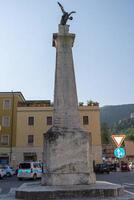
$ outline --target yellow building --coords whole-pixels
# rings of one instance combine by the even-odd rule
[[[0,92],[0,163],[10,163],[13,159],[12,155],[14,147],[16,146],[16,129],[17,111],[17,106],[18,102],[24,102],[25,100],[21,92]]]
[[[48,129],[52,126],[53,120],[53,106],[49,100],[35,101],[26,101],[21,92],[0,92],[0,163],[8,163],[15,166],[21,161],[26,160],[42,160],[43,156],[43,134],[47,132]],[[81,105],[79,108],[80,117],[81,121],[81,125],[86,131],[91,133],[92,137],[93,151],[93,158],[96,163],[101,162],[102,156],[101,138],[100,127],[100,119],[99,117],[100,113],[99,106],[95,105],[85,106]]]
[[[16,159],[17,163],[23,160],[42,160],[43,148],[43,133],[44,133],[51,127],[52,123],[52,115],[53,111],[52,110],[52,106],[50,106],[50,101],[44,101],[46,100],[42,101],[27,101],[24,103],[20,103],[18,104],[17,115],[17,131],[16,146],[16,150],[14,154],[14,155]]]
[[[86,131],[91,133],[92,141],[93,161],[94,159],[95,163],[101,163],[102,161],[102,148],[101,139],[100,116],[100,112],[99,105],[92,105],[90,106],[80,106],[79,109],[80,113],[81,125]]]
[[[17,131],[16,144],[16,148],[14,152],[14,157],[17,163],[23,160],[42,160],[43,156],[43,133],[46,133],[48,129],[52,126],[53,116],[53,108],[50,102],[51,101],[26,101],[18,104],[17,113]],[[100,112],[99,107],[98,105],[94,105],[90,106],[80,106],[79,108],[81,123],[82,127],[88,132],[90,132],[92,136],[93,152],[93,159],[94,159],[96,163],[101,162],[102,162],[102,152],[101,141],[100,124],[100,120],[99,116]]]

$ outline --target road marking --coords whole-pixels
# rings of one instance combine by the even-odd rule
[[[124,192],[134,195],[134,193],[126,190],[124,190]]]
[[[15,193],[17,188],[11,188],[9,192],[10,194],[14,194]]]
[[[134,186],[134,183],[125,183],[122,185],[129,185]]]
[[[126,188],[132,188],[133,189],[134,188],[134,184],[132,183],[133,184],[129,183],[125,183],[122,185]]]
[[[2,190],[0,187],[0,192],[1,194]]]

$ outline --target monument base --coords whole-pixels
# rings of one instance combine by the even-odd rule
[[[93,171],[93,163],[92,158],[91,141],[90,134],[80,129],[75,129],[61,128],[53,127],[45,134],[44,135],[44,159],[48,165],[48,172],[47,174],[43,174],[41,183],[44,185],[86,185],[95,183],[96,180],[95,175]]]
[[[120,185],[110,183],[101,181],[97,181],[96,184],[87,185],[83,185],[63,186],[43,186],[39,183],[25,183],[16,190],[16,198],[20,199],[31,200],[59,200],[63,199],[68,200],[83,200],[83,199],[87,200],[91,199],[92,200],[98,200],[96,199],[103,200],[129,200],[134,198],[134,195],[130,194],[124,193],[124,188]]]
[[[47,185],[49,186],[53,185],[56,186],[61,185],[62,182],[62,186],[65,185],[65,186],[68,185],[73,185],[90,184],[94,182],[95,182],[96,179],[94,173],[80,173],[76,174],[78,173],[67,174],[63,173],[64,174],[60,173],[49,173],[51,174],[47,173],[49,174],[43,174],[41,182],[43,186]]]

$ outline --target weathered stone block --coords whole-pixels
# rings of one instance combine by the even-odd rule
[[[90,162],[91,160],[90,154],[92,153],[91,148],[89,143],[90,139],[90,135],[82,130],[78,129],[72,129],[72,130],[57,128],[58,127],[53,127],[45,134],[44,135],[44,142],[45,140],[44,149],[45,159],[48,165],[48,174],[44,174],[42,178],[42,184],[45,185],[45,184],[50,185],[78,185],[95,183],[95,176],[93,172],[93,163]]]

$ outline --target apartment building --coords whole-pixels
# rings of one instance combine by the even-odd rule
[[[21,92],[0,92],[0,163],[9,163],[14,166],[17,166],[20,161],[27,160],[42,160],[43,156],[43,136],[52,125],[53,123],[53,107],[52,103],[48,100],[26,101]],[[98,104],[92,104],[87,106],[81,105],[79,108],[81,127],[88,132],[90,132],[92,137],[93,153],[93,158],[96,163],[102,162],[102,149],[101,144],[100,121],[100,117],[99,119],[100,112]]]
[[[25,101],[23,104],[23,102],[18,104],[17,113],[17,130],[16,145],[16,149],[14,153],[14,158],[16,159],[16,163],[17,163],[23,160],[42,160],[43,158],[43,136],[52,125],[53,121],[53,106],[52,106],[50,101]],[[94,159],[96,163],[101,162],[102,162],[102,151],[101,142],[100,125],[99,110],[99,106],[80,106],[79,109],[81,124],[84,130],[91,133],[92,137],[93,151],[93,159]]]
[[[17,106],[18,102],[24,102],[25,100],[21,92],[0,92],[0,163],[8,163],[12,161],[13,159],[12,154],[13,150],[16,145],[16,130],[17,112]]]

